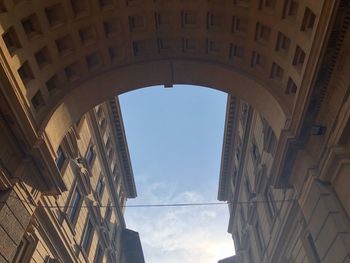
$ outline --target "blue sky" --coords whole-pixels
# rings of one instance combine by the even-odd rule
[[[217,193],[227,94],[208,88],[184,85],[177,85],[172,88],[154,87],[136,90],[119,96],[138,194],[136,199],[128,201],[128,204],[154,204],[194,202],[217,202]],[[139,232],[141,237],[146,263],[176,263],[180,262],[189,263],[211,263],[232,255],[234,250],[232,239],[227,232],[228,218],[228,209],[226,205],[216,206],[157,208],[127,208],[125,217],[128,227]]]

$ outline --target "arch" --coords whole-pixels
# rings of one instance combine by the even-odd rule
[[[41,128],[45,133],[52,145],[53,149],[57,149],[62,139],[68,130],[77,119],[94,106],[113,96],[140,88],[158,85],[189,84],[207,87],[217,89],[238,97],[246,101],[260,112],[267,120],[278,137],[284,127],[289,114],[288,109],[283,103],[282,98],[276,97],[264,86],[253,78],[245,75],[232,68],[217,64],[200,61],[190,60],[160,60],[129,65],[106,72],[83,83],[77,87],[61,100],[58,106],[52,112],[48,114],[49,118],[43,121]]]
[[[23,109],[33,133],[28,140],[30,145],[36,145],[41,134],[48,139],[54,151],[72,123],[93,106],[114,95],[151,85],[191,84],[209,87],[227,92],[246,101],[262,113],[278,136],[285,127],[285,141],[297,136],[300,131],[300,120],[304,114],[318,68],[324,41],[328,36],[328,31],[337,2],[333,1],[291,0],[276,1],[230,0],[154,0],[68,1],[58,0],[54,2],[42,1],[39,9],[34,0],[16,2],[10,1],[3,6],[0,33],[0,58],[3,69],[16,97],[16,103]]]

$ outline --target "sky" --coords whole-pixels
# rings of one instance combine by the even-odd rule
[[[128,200],[127,205],[140,204],[152,204],[218,202],[217,197],[221,152],[222,146],[227,94],[219,91],[202,87],[183,85],[177,85],[172,88],[156,87],[150,87],[126,93],[119,97],[132,165],[138,194],[138,198]],[[233,240],[227,230],[229,213],[226,204],[213,206],[126,208],[125,216],[127,227],[139,232],[145,257],[146,263],[212,263],[234,254]]]

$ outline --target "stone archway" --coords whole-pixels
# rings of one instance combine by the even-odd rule
[[[82,84],[62,100],[58,107],[53,112],[48,120],[42,124],[42,129],[46,134],[55,149],[57,148],[66,132],[79,117],[94,106],[102,102],[108,98],[125,92],[140,88],[167,83],[176,84],[190,84],[214,88],[237,96],[248,102],[261,112],[267,119],[278,136],[285,127],[286,120],[290,114],[287,106],[281,103],[282,98],[276,98],[261,85],[254,80],[227,67],[199,61],[184,61],[174,60],[168,61],[164,60],[137,64],[120,68],[103,74]],[[56,123],[60,123],[59,127]]]
[[[78,0],[68,1],[42,2],[40,8],[29,1],[6,2],[2,9],[3,16],[1,32],[2,59],[5,73],[19,101],[24,107],[31,125],[43,128],[56,108],[75,97],[76,93],[85,94],[84,86],[90,86],[94,82],[110,85],[114,82],[118,87],[115,93],[155,84],[169,85],[176,83],[199,84],[228,91],[247,100],[250,104],[263,112],[278,134],[285,124],[279,116],[276,121],[264,108],[269,102],[273,112],[283,110],[284,119],[291,119],[295,108],[303,108],[310,90],[321,52],[322,45],[321,41],[327,36],[327,29],[336,3],[332,1],[252,1],[248,0],[216,1],[199,0],[195,1],[175,1],[123,0],[97,1]],[[92,106],[113,93],[103,87],[101,95],[89,88],[90,97],[96,97],[95,102],[86,103]],[[245,89],[244,77],[250,87],[254,81],[260,89]],[[258,101],[267,98],[267,94],[270,98],[264,103]],[[153,67],[159,72],[150,72]],[[70,113],[76,111],[69,106]],[[113,72],[120,77],[112,76]],[[122,83],[128,87],[121,87]]]
[[[2,50],[0,55],[3,84],[1,88],[15,115],[28,148],[42,156],[50,155],[55,158],[58,145],[70,126],[87,110],[111,96],[139,88],[154,85],[193,84],[219,89],[241,98],[260,111],[270,124],[279,138],[281,157],[277,160],[275,169],[278,174],[283,173],[283,156],[291,141],[297,139],[300,134],[325,50],[325,42],[328,38],[339,3],[335,1],[286,0],[278,1],[227,0],[223,1],[212,0],[174,1],[154,0],[118,0],[96,1],[81,0],[69,1],[47,1],[34,4],[33,0],[19,1],[7,0],[1,7],[0,43]],[[46,164],[48,170],[55,170],[54,162]]]

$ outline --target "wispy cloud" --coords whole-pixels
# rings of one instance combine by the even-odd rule
[[[230,235],[226,232],[227,226],[227,216],[228,210],[226,206],[205,206],[149,208],[127,208],[127,217],[128,227],[134,229],[140,233],[142,243],[144,250],[146,261],[150,263],[176,263],[180,262],[189,263],[208,263],[216,262],[224,257],[233,255],[234,251],[233,243]],[[145,181],[141,180],[141,189],[145,189],[142,195],[143,202],[168,203],[188,203],[201,202],[205,201],[203,195],[195,191],[187,191],[175,193],[171,186],[161,183],[154,183],[148,177]],[[137,199],[137,204],[141,201]]]

